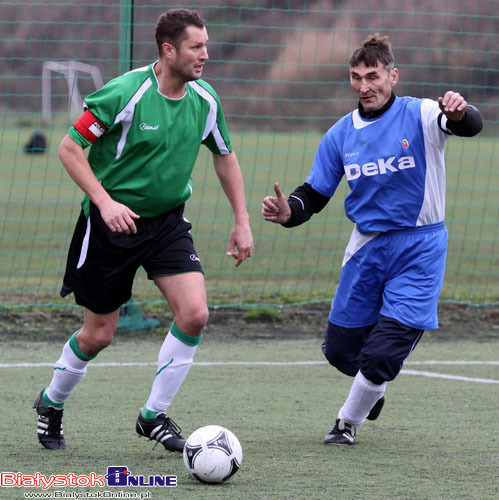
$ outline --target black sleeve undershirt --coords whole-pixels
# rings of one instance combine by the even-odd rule
[[[289,228],[297,226],[305,222],[311,218],[313,214],[321,211],[328,202],[330,198],[319,193],[311,187],[309,183],[304,183],[304,184],[296,188],[291,194],[287,200],[291,210],[291,217],[287,222],[282,224],[283,227]]]
[[[465,137],[471,137],[476,135],[483,129],[483,122],[480,113],[476,107],[469,105],[466,108],[463,118],[459,121],[455,121],[448,119],[447,120],[446,128],[456,136]],[[441,119],[444,113],[441,113],[438,118],[438,122],[441,129],[446,132],[441,125]]]

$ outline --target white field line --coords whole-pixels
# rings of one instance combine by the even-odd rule
[[[415,370],[402,370],[401,373],[403,374],[424,376],[426,377],[446,379],[452,380],[456,380],[469,382],[482,383],[499,384],[499,380],[490,379],[474,378],[465,377],[439,373],[423,371]]]
[[[199,366],[292,366],[315,365],[326,365],[327,361],[298,361],[294,362],[248,361],[223,361],[221,362],[195,362],[194,365]],[[402,370],[401,374],[425,376],[426,377],[456,380],[469,382],[499,384],[499,380],[491,379],[474,378],[431,372],[416,370]],[[462,360],[452,361],[445,361],[429,360],[427,361],[408,361],[404,365],[438,365],[461,366],[472,365],[476,366],[489,365],[494,365],[499,366],[499,361],[466,361]],[[125,367],[156,366],[156,363],[148,362],[95,362],[88,365],[92,367]],[[52,367],[54,363],[0,363],[0,368],[25,368]]]
[[[327,365],[328,361],[292,361],[286,362],[264,361],[222,361],[218,362],[194,362],[193,364],[199,366],[255,366],[259,365],[264,366],[289,366],[312,365]],[[429,361],[406,361],[403,365],[495,365],[499,366],[499,361],[467,361],[463,360],[447,361],[427,360]],[[140,366],[156,366],[158,363],[150,362],[93,362],[88,365],[90,367],[117,367]],[[0,363],[0,368],[27,367],[52,367],[55,363],[34,363],[22,362],[20,363]]]

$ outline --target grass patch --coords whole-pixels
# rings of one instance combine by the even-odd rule
[[[118,337],[114,344],[99,355],[95,362],[150,362],[151,366],[123,367],[89,367],[87,376],[66,405],[64,425],[68,448],[65,452],[48,452],[37,443],[35,417],[31,405],[38,392],[51,376],[52,367],[1,368],[0,396],[5,403],[0,428],[2,443],[0,471],[51,474],[104,474],[108,465],[126,465],[133,475],[173,474],[178,476],[178,488],[166,490],[150,489],[152,499],[164,498],[206,500],[241,499],[310,499],[339,498],[346,500],[381,498],[388,500],[449,498],[456,499],[493,499],[499,493],[495,479],[498,454],[499,417],[496,386],[452,380],[434,379],[401,374],[388,388],[386,404],[380,419],[366,424],[359,432],[358,444],[353,447],[326,447],[322,442],[348,392],[351,380],[325,364],[312,365],[204,366],[205,361],[323,361],[317,339],[291,340],[250,339],[229,343],[212,339],[202,344],[190,373],[171,407],[170,414],[188,434],[199,426],[216,423],[233,430],[242,443],[244,456],[241,470],[226,484],[218,486],[203,485],[189,478],[180,455],[168,453],[135,435],[134,427],[140,406],[144,403],[154,376],[158,342],[142,339],[134,341]],[[447,344],[426,342],[424,338],[409,360],[494,359],[497,343],[455,342]],[[54,362],[61,348],[52,342],[26,342],[2,343],[0,362]],[[464,430],[476,425],[476,408],[488,416],[486,432],[476,433],[473,439]],[[495,366],[473,366],[473,377],[491,378],[498,374]],[[30,490],[1,488],[1,500],[17,499]],[[470,375],[468,367],[453,367],[460,375]],[[436,372],[452,370],[438,366],[430,369]],[[125,489],[139,492],[147,489]]]

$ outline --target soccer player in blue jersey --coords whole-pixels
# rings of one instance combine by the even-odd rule
[[[263,198],[262,213],[265,220],[291,227],[304,223],[323,208],[334,193],[344,175],[351,190],[345,200],[345,214],[355,225],[344,255],[340,279],[331,307],[322,350],[329,363],[341,372],[354,378],[350,391],[332,429],[323,439],[326,444],[354,445],[357,431],[367,419],[376,420],[383,406],[386,384],[398,375],[406,358],[415,347],[425,330],[438,328],[437,303],[443,281],[447,246],[447,231],[444,224],[445,198],[444,146],[451,136],[474,136],[482,130],[481,114],[457,92],[447,91],[438,101],[396,96],[392,91],[399,78],[389,39],[376,33],[363,42],[352,54],[349,65],[350,83],[359,100],[358,108],[341,119],[324,135],[317,150],[312,169],[305,182],[286,199],[278,183],[274,185],[275,195]]]
[[[62,420],[64,404],[86,373],[88,364],[102,350],[111,344],[118,322],[120,306],[130,299],[135,272],[142,266],[164,296],[173,314],[173,322],[159,353],[157,371],[148,397],[137,418],[136,431],[139,435],[161,443],[167,450],[182,452],[185,441],[179,428],[166,412],[189,370],[208,318],[207,298],[202,267],[193,244],[190,222],[183,216],[184,205],[194,189],[191,175],[201,144],[206,145],[212,153],[215,170],[234,213],[234,226],[230,234],[227,254],[235,259],[237,267],[253,253],[253,244],[241,170],[230,140],[219,98],[213,88],[200,78],[208,56],[207,47],[208,37],[204,21],[197,13],[186,9],[171,9],[161,16],[156,26],[156,37],[159,59],[148,66],[131,71],[112,80],[85,100],[84,112],[60,143],[59,156],[70,176],[85,192],[80,216],[71,242],[61,296],[74,293],[76,302],[84,308],[84,325],[66,343],[56,364],[50,384],[41,391],[34,405],[38,418],[38,439],[47,449],[66,449]],[[88,160],[83,151],[90,146]]]

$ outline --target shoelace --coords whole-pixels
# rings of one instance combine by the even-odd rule
[[[339,422],[336,422],[332,429],[331,429],[330,433],[339,432],[346,432],[350,434],[351,435],[353,435],[353,429],[352,425],[347,422],[344,423],[344,428],[342,431],[339,427]]]
[[[352,436],[352,438],[355,434],[354,427],[353,425],[346,422],[344,424],[344,428],[342,432],[346,432]]]
[[[60,437],[60,433],[62,421],[62,411],[59,411],[51,409],[50,410],[47,416],[48,422],[47,428],[44,433],[50,436]]]
[[[181,429],[171,418],[164,415],[158,415],[158,419],[162,420],[161,428],[157,435],[158,438],[160,438],[169,431],[172,435],[175,434],[178,436],[181,434]],[[153,440],[157,440],[153,448],[154,450],[160,441],[158,439],[150,438],[148,439]]]
[[[159,416],[158,418],[162,420],[163,420],[163,422],[161,426],[161,431],[169,432],[178,436],[181,434],[182,429],[169,417],[165,416]]]

